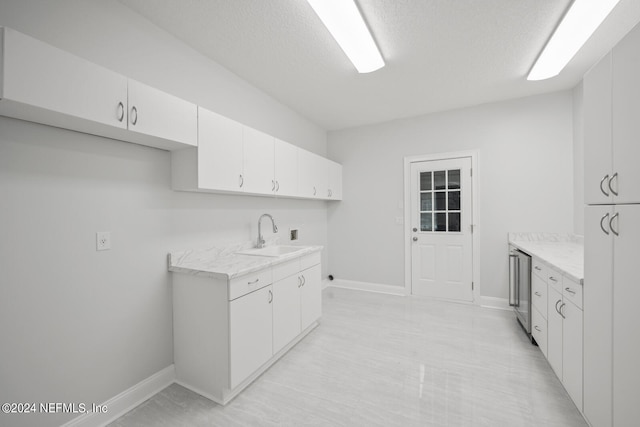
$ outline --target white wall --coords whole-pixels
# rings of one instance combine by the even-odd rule
[[[272,212],[284,237],[291,225],[300,227],[300,243],[327,245],[327,213],[326,202],[172,192],[170,188],[170,153],[160,150],[0,117],[0,368],[0,402],[67,402],[101,403],[173,363],[172,338],[171,275],[166,268],[167,251],[208,246],[255,239],[257,219],[261,213]],[[326,132],[171,37],[114,0],[3,0],[0,4],[0,25],[11,27],[117,71],[204,106],[319,154],[326,153]],[[73,418],[74,414],[14,416],[0,414],[0,425],[57,425]],[[95,252],[95,231],[112,231],[112,251]]]
[[[403,226],[395,224],[395,218],[403,216],[403,158],[407,156],[466,150],[479,150],[479,212],[481,296],[507,298],[507,232],[512,231],[572,232],[573,226],[572,92],[567,91],[520,99],[330,133],[328,150],[331,158],[343,164],[344,202],[329,206],[329,243],[332,249],[329,255],[330,271],[336,278],[398,286],[404,286]]]
[[[573,126],[574,130],[573,141],[573,151],[574,159],[573,163],[574,175],[574,184],[573,188],[574,202],[574,224],[573,233],[580,235],[584,235],[584,156],[583,107],[583,84],[582,81],[573,89]]]

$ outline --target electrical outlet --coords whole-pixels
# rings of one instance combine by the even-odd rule
[[[111,248],[111,237],[110,232],[96,232],[96,250],[99,251],[110,250]]]

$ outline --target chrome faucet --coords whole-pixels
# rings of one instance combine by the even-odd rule
[[[256,247],[259,248],[263,248],[265,245],[265,241],[262,235],[261,228],[261,222],[264,217],[268,217],[271,220],[273,228],[273,233],[277,233],[278,229],[273,218],[270,214],[266,214],[261,215],[258,221],[258,238]]]

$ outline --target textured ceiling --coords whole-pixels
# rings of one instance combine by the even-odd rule
[[[528,82],[526,76],[535,59],[570,4],[572,0],[356,0],[385,58],[386,67],[369,74],[358,74],[305,0],[119,0],[126,5],[255,86],[327,130],[341,129],[574,87],[585,72],[640,20],[640,0],[623,0],[560,75],[547,81]]]

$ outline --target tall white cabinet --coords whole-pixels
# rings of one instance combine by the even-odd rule
[[[587,204],[585,216],[584,341],[584,413],[593,427],[622,427],[636,424],[640,418],[640,406],[637,396],[637,388],[640,381],[640,334],[640,321],[636,313],[640,292],[637,276],[637,261],[640,250],[640,168],[637,164],[640,154],[640,102],[640,26],[637,26],[584,77],[585,199]]]

